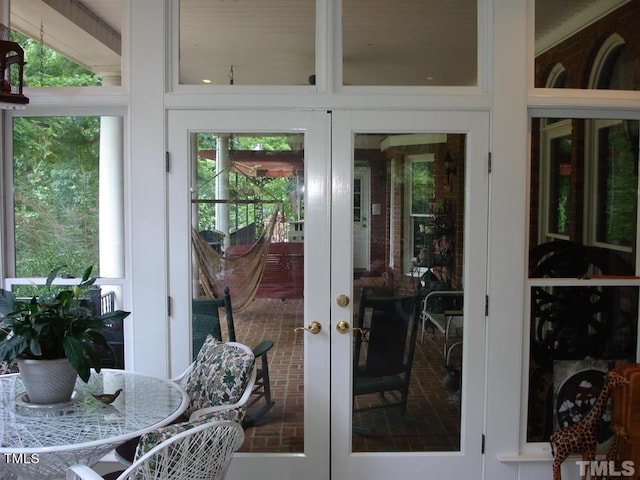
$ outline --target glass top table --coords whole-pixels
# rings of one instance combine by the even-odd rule
[[[87,385],[78,378],[71,402],[51,406],[29,405],[19,374],[0,375],[0,479],[4,471],[11,471],[24,479],[64,478],[66,468],[75,463],[93,465],[119,444],[172,422],[187,408],[189,397],[180,386],[172,381],[123,370],[103,369],[100,374],[93,372]],[[93,394],[114,393],[119,389],[123,390],[113,403],[106,404],[94,398]]]

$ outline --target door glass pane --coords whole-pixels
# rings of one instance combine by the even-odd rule
[[[382,0],[342,0],[343,85],[418,86],[477,86],[477,0],[461,0],[451,4],[446,4],[413,0],[401,2],[389,2]]]
[[[195,133],[197,153],[192,183],[192,251],[194,260],[192,298],[192,324],[193,356],[197,353],[208,332],[224,341],[235,340],[258,350],[266,350],[266,355],[257,356],[257,365],[262,376],[257,382],[269,387],[264,396],[253,395],[245,421],[245,440],[241,451],[256,452],[303,452],[303,343],[301,338],[296,339],[294,328],[303,324],[304,256],[304,139],[302,134],[272,133],[209,133]],[[198,309],[204,299],[223,298],[227,286],[230,294],[233,318],[232,325],[224,309],[203,311]],[[221,326],[217,334],[213,326],[217,320]],[[235,330],[235,338],[231,337],[231,324]]]
[[[207,84],[218,85],[308,85],[315,83],[315,15],[316,9],[314,0],[262,0],[222,1],[180,0],[179,83],[185,85]]]
[[[634,65],[638,59],[634,49],[629,47],[639,41],[636,29],[625,28],[630,19],[638,17],[640,6],[635,2],[612,2],[596,1],[558,2],[551,0],[535,0],[535,86],[539,88],[566,88],[589,89],[635,90],[640,86],[634,72]]]
[[[354,256],[363,251],[370,251],[369,268],[354,268],[353,395],[352,452],[388,451],[460,451],[464,323],[463,264],[466,137],[461,134],[356,134],[354,155],[361,194],[360,210],[363,218],[368,218],[368,235],[354,236]],[[363,168],[369,171],[369,175],[362,175]],[[365,249],[361,242],[369,242]]]
[[[638,298],[640,282],[637,278],[636,250],[639,127],[637,121],[621,119],[565,119],[552,123],[549,119],[533,118],[532,129],[535,133],[532,145],[528,290],[529,312],[529,382],[527,428],[527,442],[548,442],[553,431],[581,420],[603,387],[604,373],[621,362],[635,362],[637,357]],[[606,414],[598,434],[598,442],[603,443],[612,436],[607,422],[609,418]],[[545,224],[545,212],[558,212],[556,217],[549,213],[550,222]]]

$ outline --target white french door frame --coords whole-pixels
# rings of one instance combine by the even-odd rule
[[[355,480],[384,480],[392,478],[480,478],[482,470],[482,444],[485,408],[485,308],[487,271],[489,113],[484,112],[370,112],[334,111],[332,122],[332,177],[331,324],[331,383],[332,399],[331,422],[331,446],[332,478]],[[463,372],[461,427],[461,447],[459,452],[427,452],[351,453],[351,432],[352,418],[351,403],[351,361],[352,335],[337,332],[334,325],[342,319],[351,323],[353,316],[353,304],[343,308],[335,302],[339,295],[346,294],[351,296],[353,289],[353,267],[352,242],[348,241],[352,234],[352,193],[354,162],[354,136],[359,133],[426,133],[461,133],[466,135],[464,241],[464,323]]]
[[[315,335],[300,331],[297,341],[304,342],[304,452],[291,454],[279,453],[237,453],[227,475],[230,480],[241,480],[258,477],[267,480],[325,480],[330,478],[329,451],[329,406],[330,402],[329,381],[329,313],[326,302],[329,297],[330,211],[329,181],[330,169],[330,115],[323,111],[180,111],[169,111],[168,120],[168,148],[171,166],[167,184],[168,188],[170,294],[172,299],[172,314],[170,318],[171,372],[173,376],[182,371],[190,361],[191,245],[191,199],[190,184],[192,159],[195,155],[192,146],[193,134],[201,132],[230,133],[250,132],[261,133],[287,132],[304,133],[305,163],[304,323],[297,326],[306,326],[312,321],[320,322],[323,331]]]
[[[191,208],[190,186],[193,136],[198,132],[233,133],[244,132],[267,133],[292,131],[305,134],[305,291],[303,327],[316,320],[322,324],[322,331],[316,335],[305,332],[300,335],[304,342],[304,452],[295,454],[275,453],[238,453],[227,476],[230,480],[251,478],[257,475],[265,479],[348,480],[385,480],[399,476],[403,478],[477,478],[482,469],[481,447],[484,421],[485,355],[485,318],[488,188],[488,113],[414,112],[288,111],[178,111],[168,112],[168,147],[171,163],[167,184],[168,193],[170,293],[172,300],[172,314],[170,318],[171,374],[179,373],[190,361],[189,315],[191,296],[191,251],[190,246]],[[461,133],[466,135],[464,284],[465,292],[465,334],[468,339],[464,344],[461,448],[459,452],[351,453],[352,398],[351,394],[352,336],[338,333],[334,326],[341,320],[352,321],[353,306],[341,307],[335,302],[339,294],[351,294],[353,287],[353,221],[354,133],[397,133]]]

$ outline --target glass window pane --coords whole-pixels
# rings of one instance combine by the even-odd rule
[[[527,431],[527,442],[548,442],[552,433],[583,418],[603,387],[605,373],[620,362],[636,362],[639,292],[636,259],[638,164],[638,122],[624,119],[561,119],[533,118],[532,125],[529,238],[529,381]],[[611,435],[606,414],[598,430],[598,441],[603,444]]]
[[[241,448],[245,452],[300,453],[304,452],[304,376],[303,343],[293,329],[304,322],[304,135],[295,133],[199,132],[194,135],[194,149],[197,153],[194,163],[192,182],[192,252],[194,261],[192,291],[192,344],[194,357],[209,332],[224,341],[238,341],[258,350],[262,346],[268,346],[266,357],[258,357],[258,368],[269,374],[258,382],[269,387],[270,395],[259,398],[252,396],[245,421],[245,440]],[[233,316],[221,310],[202,312],[196,306],[213,299],[222,299],[228,286]],[[286,431],[287,435],[274,436],[274,431]],[[219,325],[219,329],[212,328],[212,321]],[[261,362],[267,359],[268,370]]]
[[[121,42],[119,9],[109,9],[109,12],[97,12],[102,18],[96,19],[95,15],[83,6],[79,13],[75,23],[53,8],[32,9],[28,8],[29,2],[15,2],[10,4],[11,12],[11,40],[16,42],[23,48],[25,55],[24,85],[30,87],[99,86],[121,86]],[[88,35],[77,23],[85,20],[85,15],[90,17],[92,24],[92,35]],[[101,5],[94,4],[99,10]]]
[[[315,0],[257,0],[204,2],[200,0],[180,0],[179,83],[185,85],[207,84],[220,85],[307,85],[315,82]]]
[[[412,166],[410,174],[411,180],[411,213],[417,215],[431,213],[428,207],[433,202],[435,193],[434,185],[435,169],[432,159],[429,161],[425,160],[412,162]]]
[[[630,52],[626,45],[622,44],[611,51],[606,58],[598,79],[598,88],[602,89],[621,90],[634,90],[633,73],[633,60]]]
[[[530,323],[529,394],[527,426],[527,442],[548,442],[552,432],[583,419],[602,389],[605,373],[618,362],[636,362],[636,339],[638,312],[638,287],[622,286],[617,287],[577,286],[547,287],[535,286],[530,289],[531,304]],[[598,430],[598,442],[603,443],[612,435],[608,427],[608,415],[604,415]]]
[[[106,277],[123,277],[124,252],[123,214],[122,117],[15,117],[13,123],[13,174],[15,242],[15,265],[17,277],[46,277],[52,269],[63,265],[73,274],[82,273],[89,264],[94,266],[94,275]]]
[[[549,232],[564,235],[568,235],[568,213],[567,209],[570,189],[571,185],[571,153],[572,145],[570,136],[565,136],[552,139],[550,152],[551,156],[550,161],[550,175],[549,173],[550,187],[549,220],[548,228]]]
[[[477,66],[477,1],[465,0],[445,4],[414,0],[399,2],[390,2],[382,0],[343,0],[342,21],[343,85],[418,86],[476,86],[478,81]]]
[[[639,127],[637,121],[614,119],[571,119],[553,123],[546,119],[534,118],[532,124],[534,135],[531,154],[530,243],[530,277],[573,277],[603,275],[636,276],[635,253],[637,222],[638,156]]]
[[[640,87],[640,83],[634,73],[634,65],[637,61],[637,55],[627,46],[636,44],[638,40],[637,29],[625,27],[640,14],[640,5],[636,2],[556,2],[552,0],[535,0],[535,73],[534,86],[540,88],[558,88],[636,90]],[[563,68],[562,79],[559,78],[558,65],[560,61]]]
[[[637,134],[635,139],[636,145],[632,145],[629,131],[638,131],[638,122],[618,122],[614,125],[598,128],[598,161],[597,190],[598,208],[596,220],[596,241],[600,243],[622,246],[631,248],[635,243],[635,224],[629,220],[635,218],[636,204],[631,199],[635,198],[637,183],[637,161],[638,157]]]
[[[464,166],[466,137],[462,134],[378,134],[358,133],[354,139],[355,172],[363,212],[372,212],[367,222],[353,216],[354,291],[354,342],[353,353],[354,402],[352,452],[409,451],[460,451],[462,373],[463,364],[464,316],[462,294],[465,190]],[[389,386],[389,377],[403,379],[408,387],[404,396],[397,382]],[[381,385],[390,388],[383,400],[376,389]]]

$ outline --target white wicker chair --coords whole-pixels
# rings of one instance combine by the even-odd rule
[[[4,462],[6,461],[2,458],[0,458],[0,480],[16,480],[17,476],[6,468]],[[17,372],[17,364],[14,362],[0,362],[0,375],[9,374]]]
[[[13,472],[6,469],[2,463],[5,460],[3,459],[1,460],[0,461],[0,480],[16,480],[17,476]]]
[[[141,480],[161,479],[166,480],[224,480],[234,452],[240,447],[244,439],[244,433],[240,423],[228,421],[214,421],[195,426],[169,437],[141,456],[127,469],[118,476],[118,480],[132,479]],[[93,469],[85,465],[76,464],[68,468],[66,475],[66,480],[102,480],[101,476]]]

